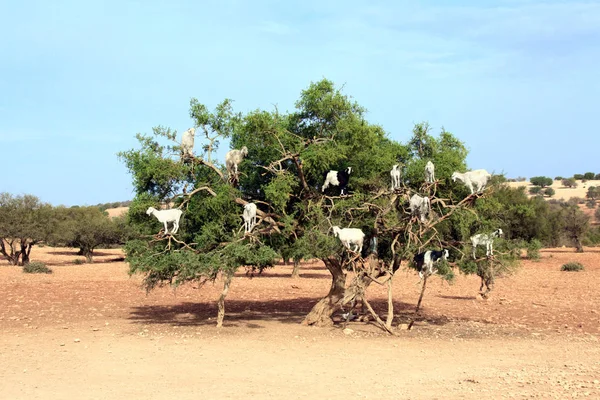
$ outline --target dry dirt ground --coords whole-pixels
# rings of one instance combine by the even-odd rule
[[[77,257],[72,249],[35,248],[31,258],[47,262],[55,272],[49,275],[28,275],[2,261],[0,268],[0,399],[8,399],[338,399],[399,399],[600,398],[600,249],[588,248],[584,254],[574,254],[571,249],[546,249],[540,262],[526,261],[515,275],[498,279],[490,300],[476,298],[479,282],[476,278],[458,276],[452,286],[435,277],[429,281],[422,316],[411,331],[401,330],[391,337],[368,323],[350,322],[351,333],[345,335],[339,323],[332,328],[313,328],[300,325],[302,318],[330,286],[329,275],[319,262],[304,263],[300,279],[290,280],[291,267],[281,265],[250,279],[242,271],[234,281],[228,297],[225,327],[219,330],[213,326],[220,283],[199,288],[189,284],[176,290],[161,288],[147,294],[140,288],[140,277],[129,277],[119,250],[102,250],[93,265],[73,265]],[[398,317],[394,324],[404,323],[413,311],[419,292],[418,276],[410,271],[401,271],[394,277],[395,311]],[[367,296],[381,316],[386,314],[386,289],[373,284]],[[561,264],[577,259],[586,266],[583,272],[560,272]]]

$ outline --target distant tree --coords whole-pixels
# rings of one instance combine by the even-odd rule
[[[599,173],[594,176],[594,180],[600,180],[600,173]]]
[[[562,181],[562,185],[569,188],[574,188],[578,186],[577,182],[576,182],[575,178],[570,178],[566,179],[563,179]]]
[[[555,195],[555,190],[552,188],[549,187],[545,189],[543,193],[545,193],[543,194],[549,197],[553,197],[551,196]]]
[[[554,179],[554,180],[561,181],[564,179],[562,176],[556,176]]]
[[[519,182],[525,182],[527,179],[524,177],[518,177],[515,179]]]
[[[566,206],[563,211],[564,227],[565,236],[572,241],[575,247],[577,252],[583,252],[582,240],[589,229],[589,216],[588,216],[580,210],[578,206],[574,206]]]
[[[588,199],[585,203],[586,207],[590,209],[591,209],[595,208],[596,204],[596,201],[591,199]]]
[[[600,198],[600,187],[590,186],[586,194],[586,198],[587,198],[594,201]]]
[[[542,188],[539,186],[529,187],[529,193],[533,195],[536,195],[541,193],[542,192]]]
[[[573,178],[576,180],[580,180],[584,179],[584,175],[582,174],[574,174]]]
[[[595,176],[596,175],[592,172],[587,172],[583,174],[583,179],[589,180],[593,180]]]
[[[551,178],[543,176],[538,176],[530,178],[530,181],[533,185],[542,187],[543,188],[552,185],[553,181]]]
[[[81,207],[77,209],[65,209],[57,210],[59,221],[56,232],[53,236],[53,241],[71,247],[79,248],[79,254],[85,257],[88,263],[93,262],[93,255],[94,251],[98,246],[123,243],[124,229],[129,229],[127,224],[123,223],[119,226],[105,212],[100,210],[96,205],[89,207]]]
[[[8,193],[0,193],[0,253],[13,265],[19,265],[23,266],[29,263],[31,250],[33,246],[47,239],[54,228],[53,219],[53,209],[49,204],[43,203],[36,196],[30,195],[14,196]]]

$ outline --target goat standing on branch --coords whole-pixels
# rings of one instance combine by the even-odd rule
[[[433,183],[435,180],[434,174],[435,168],[434,164],[430,161],[428,161],[425,167],[425,181],[428,183]]]
[[[458,180],[464,183],[470,190],[471,194],[483,192],[491,176],[485,169],[480,169],[478,170],[468,171],[464,173],[454,172],[451,177],[452,181],[455,182]],[[476,190],[473,189],[475,184]]]
[[[246,233],[250,233],[253,228],[256,224],[256,220],[257,208],[256,204],[252,203],[247,203],[244,207],[243,215],[245,231]]]
[[[399,164],[395,164],[390,172],[391,180],[391,190],[393,191],[400,188],[400,182],[401,172],[399,168]]]
[[[352,171],[352,167],[348,167],[343,171],[339,171],[331,170],[326,174],[324,183],[322,187],[322,193],[330,186],[336,186],[340,187],[340,195],[347,194],[347,187],[349,180],[349,176]]]
[[[178,209],[158,210],[153,207],[149,207],[146,212],[147,215],[154,215],[158,220],[164,224],[165,234],[169,234],[168,227],[168,223],[172,223],[173,227],[172,231],[169,233],[173,234],[177,233],[179,226],[179,221],[182,214],[182,210]]]
[[[193,153],[195,134],[195,128],[190,128],[183,133],[181,143],[181,156],[182,160],[189,158],[193,158]]]
[[[447,260],[449,256],[449,253],[447,249],[443,249],[439,251],[435,251],[431,250],[418,254],[414,256],[413,261],[418,271],[420,279],[423,279],[424,276],[429,276],[435,273],[434,268],[434,263],[442,259]]]
[[[225,160],[226,164],[226,168],[228,172],[230,181],[237,180],[238,172],[238,167],[244,158],[248,154],[248,150],[246,146],[243,146],[241,150],[234,149],[229,151],[226,155]]]
[[[470,238],[473,248],[473,252],[472,254],[474,259],[476,259],[476,250],[478,245],[486,246],[486,256],[489,257],[493,255],[493,241],[494,239],[503,235],[503,231],[499,228],[490,234],[485,234],[483,233],[474,235]]]
[[[419,215],[421,222],[425,223],[429,216],[431,208],[430,201],[429,197],[422,197],[418,194],[414,194],[410,199],[409,203],[409,207],[411,211],[411,215],[414,216]]]
[[[339,226],[332,226],[334,236],[337,236],[345,247],[353,252],[362,253],[363,243],[365,235],[363,231],[357,228],[346,228],[340,229]]]

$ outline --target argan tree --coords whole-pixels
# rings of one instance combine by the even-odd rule
[[[426,249],[452,246],[455,257],[463,259],[465,238],[480,223],[473,208],[479,196],[470,196],[464,185],[453,184],[449,178],[453,171],[465,171],[466,146],[443,129],[438,137],[432,136],[428,124],[417,124],[407,145],[391,140],[383,129],[366,121],[365,110],[326,79],[312,84],[302,92],[294,111],[287,113],[257,110],[244,115],[233,112],[230,100],[224,100],[213,112],[193,98],[190,104],[190,114],[196,133],[196,156],[181,161],[177,133],[165,127],[155,127],[152,136],[137,134],[141,148],[122,152],[120,156],[131,172],[136,193],[128,214],[129,222],[141,232],[141,237],[127,243],[126,254],[133,273],[142,273],[147,290],[164,283],[179,284],[187,281],[208,282],[223,276],[224,286],[219,302],[218,327],[223,323],[225,297],[235,272],[241,265],[265,269],[281,256],[321,259],[333,278],[329,293],[316,304],[303,321],[308,325],[330,325],[334,311],[362,300],[382,328],[389,330],[392,322],[391,279],[401,262]],[[232,148],[248,147],[248,154],[239,167],[239,175],[233,178],[227,176],[221,160],[215,160],[215,151],[223,139],[230,139]],[[178,207],[184,211],[177,235],[161,235],[157,221],[144,214],[149,205],[157,208]],[[347,251],[331,233],[334,225],[363,229],[369,240],[362,255]],[[372,282],[389,285],[388,319],[383,323],[366,300],[365,291]],[[341,196],[336,186],[322,193],[323,176],[330,170],[340,171],[351,167],[349,195]],[[415,193],[431,197],[432,213],[427,222],[421,222],[408,211],[408,199]],[[258,223],[251,233],[245,234],[242,227],[242,208],[248,201],[258,205]],[[400,190],[390,191],[389,171],[394,163],[404,165],[406,183]],[[438,182],[423,185],[424,167],[429,159],[435,163]],[[355,271],[353,282],[346,283],[347,270]],[[457,222],[466,228],[459,234]]]
[[[8,193],[0,193],[0,253],[13,265],[25,265],[29,263],[32,247],[42,241],[46,240],[52,232],[54,228],[53,219],[53,211],[50,205],[42,202],[36,196],[30,195],[14,196]]]
[[[531,184],[544,188],[547,186],[551,186],[553,182],[552,178],[542,176],[531,177],[530,180]]]
[[[88,207],[81,207],[67,208],[59,207],[55,209],[55,217],[57,221],[56,229],[51,237],[51,241],[55,244],[59,244],[70,247],[79,248],[79,255],[85,256],[86,262],[92,263],[94,250],[98,247],[104,245],[123,244],[128,238],[130,229],[128,225],[120,223],[118,219],[111,219],[106,213],[96,206],[90,206]]]

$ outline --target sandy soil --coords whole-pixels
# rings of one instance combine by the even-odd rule
[[[116,208],[111,208],[106,210],[109,216],[109,217],[113,218],[115,217],[119,217],[125,214],[129,209],[129,207],[118,207]]]
[[[545,249],[541,262],[525,261],[517,274],[498,280],[490,300],[479,300],[476,295],[480,283],[475,278],[458,276],[453,286],[434,278],[429,282],[422,317],[411,331],[397,330],[397,336],[388,336],[369,324],[353,322],[347,326],[353,331],[345,335],[340,324],[332,328],[312,328],[299,325],[304,315],[328,289],[331,279],[319,262],[303,264],[300,279],[290,280],[291,267],[282,265],[249,279],[242,271],[232,285],[227,301],[227,316],[224,329],[214,328],[219,283],[199,288],[189,284],[177,289],[161,288],[147,294],[140,288],[140,277],[128,277],[126,263],[116,261],[122,254],[117,250],[103,250],[93,265],[74,265],[75,253],[72,249],[35,248],[31,258],[47,262],[55,272],[50,275],[28,275],[2,262],[0,266],[0,365],[1,399],[176,399],[305,398],[448,399],[549,398],[600,397],[600,249],[586,249],[586,254],[574,254],[571,249]],[[394,277],[395,325],[404,323],[412,314],[419,292],[418,277],[411,271],[402,271]],[[386,315],[385,288],[373,285],[368,297],[380,315]],[[560,272],[563,263],[577,259],[587,268],[581,273]]]

